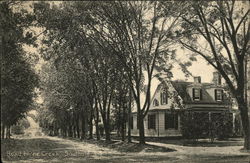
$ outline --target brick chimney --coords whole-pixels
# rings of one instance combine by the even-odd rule
[[[196,76],[195,78],[194,76],[194,83],[201,83],[201,77],[200,76]]]
[[[216,71],[217,72],[213,72],[213,83],[216,85],[221,85],[221,74],[220,73]]]

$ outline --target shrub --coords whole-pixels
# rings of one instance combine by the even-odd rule
[[[233,115],[228,112],[218,113],[212,113],[211,116],[211,120],[209,120],[209,113],[207,112],[194,112],[188,111],[190,112],[185,112],[181,114],[181,131],[184,138],[196,140],[200,138],[209,138],[213,142],[214,138],[223,139],[227,138],[232,135],[232,126],[233,128],[232,120],[232,116]]]
[[[231,114],[227,112],[222,112],[224,113],[217,113],[211,114],[210,132],[210,138],[226,139],[233,135],[233,119],[232,114]]]
[[[28,128],[29,126],[30,128],[30,124],[26,118],[22,118],[24,119],[19,120],[17,124],[13,126],[12,125],[11,132],[14,134],[18,134],[16,135],[23,134],[24,134],[24,130]]]
[[[12,133],[17,135],[24,134],[24,127],[19,125],[14,125],[16,126],[12,126],[11,131]]]
[[[189,112],[185,112],[181,114],[181,129],[183,137],[189,139],[197,140],[197,139],[206,137],[208,131],[207,130],[209,124],[208,113],[201,113]]]
[[[30,127],[30,125],[29,121],[25,118],[23,119],[21,119],[18,124],[21,126],[22,126],[26,129]]]

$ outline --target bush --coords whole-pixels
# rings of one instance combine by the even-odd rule
[[[222,139],[226,139],[233,135],[233,119],[232,114],[224,112],[222,113],[216,113],[212,114],[211,118],[210,137],[211,139],[215,138]]]
[[[212,113],[211,116],[211,120],[209,120],[209,113],[207,112],[194,112],[188,111],[190,112],[186,112],[182,113],[181,118],[181,131],[184,138],[196,140],[200,138],[209,138],[213,142],[215,138],[221,139],[225,139],[232,135],[232,130],[233,126],[232,121],[232,116],[233,115],[228,112],[218,113]]]
[[[21,119],[18,124],[19,124],[19,125],[24,127],[24,129],[26,129],[30,127],[30,124],[26,118],[22,119]]]
[[[191,139],[196,141],[197,139],[206,137],[207,135],[208,130],[207,129],[209,125],[208,113],[203,113],[187,112],[183,112],[181,116],[181,131],[184,138]]]
[[[24,134],[24,130],[30,127],[30,124],[27,119],[23,118],[24,119],[19,120],[17,124],[13,126],[12,125],[11,132],[14,134],[18,134],[16,135]]]
[[[19,125],[14,125],[16,126],[12,126],[11,131],[12,133],[17,135],[24,134],[24,127],[23,127]]]
[[[243,136],[243,134],[244,136],[241,122],[241,118],[239,114],[236,114],[235,119],[235,128],[234,135],[237,136]]]

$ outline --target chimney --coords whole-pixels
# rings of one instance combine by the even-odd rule
[[[196,76],[195,78],[194,76],[194,83],[201,83],[201,77],[200,76]]]
[[[216,85],[221,85],[221,77],[220,73],[216,71],[217,72],[213,72],[213,83]]]

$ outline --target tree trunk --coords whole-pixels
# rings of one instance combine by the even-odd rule
[[[92,120],[89,124],[89,139],[93,139],[93,125]]]
[[[80,134],[79,123],[79,115],[77,115],[76,120],[76,126],[77,138],[80,138]]]
[[[241,117],[242,125],[244,133],[244,147],[246,150],[250,150],[250,126],[248,114],[247,104],[245,103],[239,103],[239,108]]]
[[[117,117],[118,115],[117,120],[117,137],[120,137],[121,135],[121,124],[122,126],[121,121],[122,123],[121,116],[121,109],[120,105],[119,108],[116,101],[115,103],[115,108],[117,109],[118,107],[118,110]]]
[[[125,141],[125,124],[123,122],[121,129],[121,133],[122,141]]]
[[[100,136],[99,127],[99,114],[97,106],[96,108],[96,117],[95,121],[96,133],[97,140],[100,140]]]
[[[132,142],[131,137],[131,122],[132,124],[131,119],[131,107],[132,97],[132,93],[130,89],[129,100],[128,115],[128,142],[131,143]]]
[[[90,117],[88,125],[89,123],[89,139],[93,139],[93,125],[92,121],[93,119],[93,114],[91,110]],[[91,107],[91,109],[92,109],[92,108]]]
[[[72,137],[72,125],[70,123],[68,130],[68,137]]]
[[[99,114],[98,103],[96,98],[94,98],[94,102],[95,106],[94,105],[95,111],[95,115],[94,119],[95,121],[96,135],[97,140],[100,140],[100,136],[99,125]],[[93,96],[96,97],[96,95]]]
[[[85,118],[83,114],[83,111],[81,114],[81,140],[84,140],[86,137],[86,133],[85,122]]]
[[[54,136],[58,136],[58,131],[57,124],[58,123],[54,122],[54,126],[53,131],[54,129],[53,134]]]
[[[110,126],[108,120],[105,124],[104,122],[105,135],[106,141],[111,141],[110,130]]]
[[[139,126],[138,124],[139,130],[139,143],[141,144],[145,144],[145,136],[144,129],[143,116],[140,112],[138,115],[139,120],[138,118]]]
[[[97,119],[95,122],[96,132],[97,141],[98,140],[100,140],[100,136],[99,127],[99,123]]]
[[[10,139],[10,126],[8,124],[6,132],[6,138],[9,139]]]
[[[111,141],[110,130],[110,111],[108,107],[107,112],[103,112],[101,113],[102,115],[103,122],[105,134],[105,138],[107,142]]]
[[[125,116],[125,106],[123,106],[123,113],[122,118],[121,131],[122,141],[125,141],[125,127],[126,123],[125,118],[126,114]]]
[[[77,125],[73,124],[73,138],[76,138],[76,126]]]
[[[5,125],[3,123],[2,126],[1,130],[2,130],[1,134],[1,138],[4,139],[5,137]]]
[[[108,120],[107,120],[103,114],[102,113],[103,121],[104,128],[105,134],[105,138],[107,142],[111,140],[110,133],[110,126],[108,125],[110,125]]]

